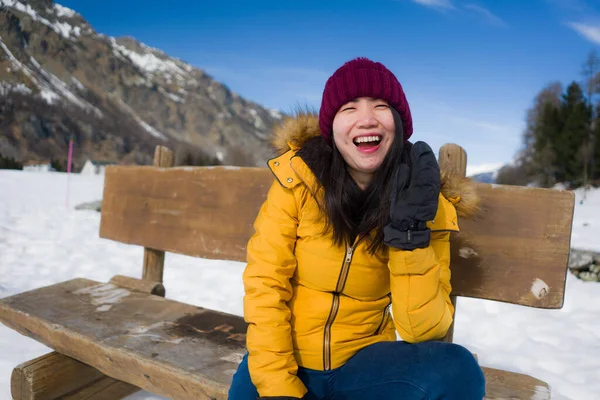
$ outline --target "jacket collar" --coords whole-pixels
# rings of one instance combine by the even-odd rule
[[[322,146],[328,146],[325,142],[317,139],[310,140],[321,136],[317,114],[313,112],[302,112],[293,117],[289,117],[279,126],[275,129],[272,142],[279,155],[268,161],[268,165],[281,185],[287,188],[292,188],[302,182],[315,193],[317,188],[317,178],[313,172],[324,166],[315,164],[327,162],[326,157],[307,157],[306,162],[296,153],[305,146],[314,146],[314,150],[326,154],[326,150]],[[456,177],[442,171],[441,178],[441,191],[444,197],[454,205],[460,217],[468,218],[472,217],[479,211],[481,200],[477,192],[477,184],[469,178]]]

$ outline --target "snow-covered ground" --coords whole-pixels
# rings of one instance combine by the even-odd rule
[[[77,277],[106,281],[116,274],[140,277],[143,251],[139,246],[129,246],[98,238],[100,215],[93,211],[76,211],[73,206],[90,201],[99,200],[102,196],[103,178],[98,176],[85,176],[56,173],[40,173],[0,170],[0,298]],[[550,383],[554,399],[600,400],[600,283],[585,283],[569,274],[564,308],[560,310],[539,310],[493,302],[460,298],[455,331],[455,340],[477,354],[482,365],[525,373]],[[164,279],[168,298],[241,315],[243,289],[241,278],[244,265],[240,263],[198,259],[167,253]],[[5,327],[0,324],[0,400],[10,400],[10,375],[14,366],[50,351],[46,347]],[[585,203],[579,204],[582,193],[578,192],[572,241],[573,247],[600,251],[600,191],[588,192]],[[139,392],[128,399],[163,399],[145,392]],[[66,203],[67,179],[70,193],[68,208]]]

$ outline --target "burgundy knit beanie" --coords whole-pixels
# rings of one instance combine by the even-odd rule
[[[382,64],[360,57],[344,63],[327,81],[323,93],[321,107],[319,113],[319,125],[323,136],[327,142],[331,143],[333,120],[340,107],[346,103],[359,97],[370,97],[384,100],[399,113],[403,124],[404,140],[408,140],[413,131],[412,119],[410,109],[401,85],[393,73]]]

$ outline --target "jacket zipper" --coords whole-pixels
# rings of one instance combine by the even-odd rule
[[[331,369],[331,328],[339,310],[340,299],[340,295],[345,285],[348,275],[350,265],[355,247],[358,242],[358,239],[352,246],[348,246],[337,283],[335,292],[333,294],[332,306],[324,328],[324,335],[323,358],[324,370],[327,371]]]
[[[389,299],[389,303],[388,304],[385,308],[383,312],[383,315],[382,320],[379,326],[376,331],[376,335],[377,335],[381,334],[387,324],[388,319],[389,315],[389,308],[391,304],[391,294],[388,294]]]

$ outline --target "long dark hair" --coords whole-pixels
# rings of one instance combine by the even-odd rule
[[[403,131],[401,119],[397,111],[391,108],[395,124],[395,136],[389,151],[381,165],[376,171],[371,182],[365,190],[361,190],[349,173],[344,159],[336,147],[333,139],[331,147],[320,136],[309,140],[297,153],[313,171],[319,183],[319,192],[314,195],[321,210],[326,216],[325,232],[332,230],[334,244],[339,245],[353,244],[357,237],[365,237],[368,241],[368,251],[372,254],[385,249],[383,238],[383,227],[388,223],[390,218],[389,214],[391,198],[392,178],[396,168],[401,161],[408,162],[411,144],[403,139]]]

